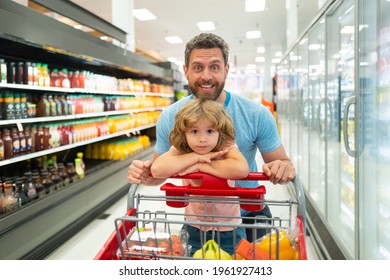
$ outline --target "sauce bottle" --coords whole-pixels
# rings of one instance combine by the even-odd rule
[[[41,184],[44,186],[45,192],[46,195],[54,191],[54,184],[52,180],[50,179],[50,175],[48,171],[42,171],[41,174]]]
[[[7,83],[7,65],[4,60],[5,59],[0,59],[0,83]]]
[[[0,161],[4,159],[4,143],[1,136],[1,131],[0,133]]]
[[[67,164],[66,162],[66,171],[68,175],[68,176],[70,179],[70,183],[73,183],[78,181],[78,176],[75,170],[74,164],[72,162],[68,162]]]
[[[38,126],[36,129],[36,131],[34,137],[34,150],[35,152],[43,150],[43,130],[42,126]]]
[[[63,163],[58,163],[58,173],[61,178],[63,182],[64,187],[65,186],[68,186],[71,182],[71,181],[67,172],[66,173],[66,169]]]
[[[5,92],[3,96],[4,96],[3,101],[3,119],[8,120],[16,119],[15,118],[14,99],[14,95],[10,92]]]
[[[50,105],[51,105],[47,99],[47,96],[44,94],[40,96],[40,99],[37,105],[37,115],[40,117],[46,117],[50,116],[51,112],[51,108]]]
[[[22,155],[26,154],[27,148],[26,139],[24,134],[23,131],[18,131],[18,135],[20,144],[20,155]]]
[[[15,195],[17,206],[20,207],[24,206],[28,201],[28,199],[24,191],[24,183],[22,179],[18,179],[20,180],[15,181],[14,185],[15,189]]]
[[[30,127],[26,126],[25,126],[23,132],[25,138],[26,146],[26,154],[27,154],[31,153],[32,149],[32,140],[31,136]]]
[[[25,179],[24,183],[25,187],[25,192],[29,202],[30,201],[31,201],[37,198],[38,198],[38,194],[33,184],[32,177],[32,173],[28,171],[24,173],[24,177]]]
[[[13,157],[13,152],[12,139],[10,136],[10,130],[6,129],[3,129],[2,136],[3,143],[4,147],[4,159],[9,159]]]
[[[81,158],[76,158],[75,161],[75,171],[78,176],[79,179],[83,179],[85,174],[83,169],[82,167],[82,163]]]
[[[2,202],[2,208],[5,209],[5,213],[10,212],[17,209],[17,203],[13,190],[13,182],[10,180],[6,180],[3,184],[4,196]]]
[[[37,198],[41,198],[41,197],[45,196],[45,188],[42,183],[41,183],[39,174],[33,174],[32,177],[32,183],[33,187],[36,191],[37,195]]]
[[[12,127],[10,136],[12,140],[12,147],[13,157],[19,156],[20,154],[20,139],[18,135],[17,129]]]
[[[46,126],[44,127],[43,128],[43,133],[42,142],[42,146],[43,150],[51,149],[52,147],[51,138],[51,134],[49,129],[50,128]]]

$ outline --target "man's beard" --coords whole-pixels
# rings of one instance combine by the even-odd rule
[[[212,100],[216,101],[221,94],[224,88],[224,83],[222,83],[218,85],[213,92],[207,93],[201,91],[203,90],[199,87],[201,86],[190,86],[190,90],[192,94],[193,94],[198,98]]]

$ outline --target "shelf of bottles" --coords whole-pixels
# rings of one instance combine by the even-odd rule
[[[33,158],[124,135],[136,134],[140,131],[154,126],[162,109],[171,104],[174,95],[172,86],[151,83],[147,80],[140,80],[128,78],[124,79],[84,71],[53,68],[49,70],[48,65],[39,63],[6,61],[0,58],[1,73],[0,86],[0,127],[2,125],[0,141],[0,167],[6,165]]]

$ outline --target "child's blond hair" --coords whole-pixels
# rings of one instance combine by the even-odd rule
[[[188,153],[193,152],[187,142],[185,134],[195,123],[201,120],[206,120],[211,122],[213,128],[219,132],[219,137],[217,145],[212,151],[215,152],[220,150],[229,143],[233,143],[235,140],[235,132],[233,122],[221,103],[211,100],[194,98],[182,107],[175,116],[175,120],[174,127],[170,133],[169,138],[172,145],[181,153]]]

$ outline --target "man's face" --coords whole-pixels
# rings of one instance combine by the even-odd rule
[[[191,91],[196,97],[201,98],[215,100],[217,99],[223,90],[229,67],[228,63],[225,67],[222,51],[218,48],[214,48],[210,49],[196,49],[192,51],[190,55],[188,68],[184,65],[184,72],[189,84],[189,87]]]

